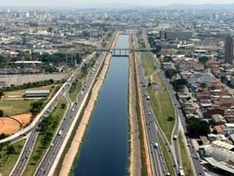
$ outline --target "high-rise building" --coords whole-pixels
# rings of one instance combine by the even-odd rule
[[[229,63],[232,64],[233,62],[233,37],[230,35],[228,35],[225,39],[225,43],[224,48],[225,46],[224,50],[226,51],[224,51],[225,63]]]

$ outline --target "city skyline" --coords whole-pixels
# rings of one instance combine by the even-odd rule
[[[189,2],[185,0],[166,0],[168,1],[162,0],[155,1],[153,0],[148,0],[143,2],[140,0],[108,0],[86,0],[85,2],[81,0],[52,0],[48,1],[46,0],[36,1],[24,0],[20,0],[20,2],[15,0],[10,0],[6,1],[0,0],[1,3],[0,7],[7,6],[55,6],[69,6],[78,5],[76,6],[82,5],[106,4],[119,4],[117,3],[122,4],[126,3],[127,4],[132,3],[135,5],[144,5],[149,6],[147,5],[159,6],[163,6],[175,4],[226,4],[233,3],[233,1],[231,0],[219,0],[215,1],[211,0],[197,0],[194,2]]]

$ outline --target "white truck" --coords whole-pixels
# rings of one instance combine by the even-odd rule
[[[61,136],[63,132],[62,130],[59,130],[58,135]]]
[[[154,144],[154,148],[158,148],[158,143],[156,141]]]

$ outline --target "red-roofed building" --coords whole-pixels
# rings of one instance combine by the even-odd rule
[[[223,129],[221,125],[217,125],[215,126],[214,126],[213,130],[218,134],[223,134]]]

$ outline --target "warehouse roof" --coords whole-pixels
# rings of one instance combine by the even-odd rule
[[[227,149],[227,150],[231,150],[234,149],[234,145],[221,141],[216,140],[218,141],[213,141],[212,144],[213,146]]]
[[[43,93],[47,94],[50,93],[50,90],[26,90],[25,93],[28,94],[38,94]]]

